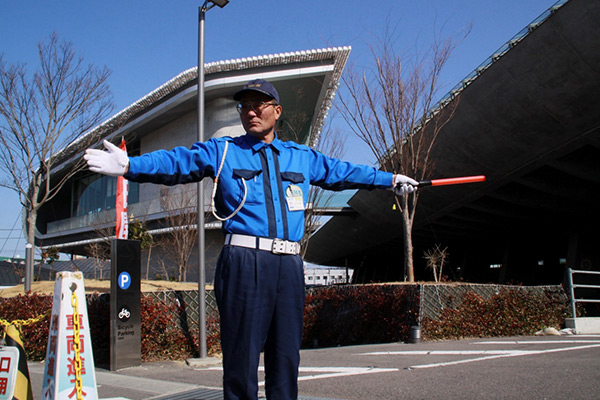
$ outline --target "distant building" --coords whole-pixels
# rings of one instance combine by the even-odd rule
[[[453,117],[442,129],[431,153],[435,165],[427,179],[475,175],[487,175],[486,183],[422,188],[413,227],[415,274],[416,280],[432,280],[431,272],[425,267],[424,253],[437,245],[448,248],[449,257],[443,273],[453,280],[532,284],[562,284],[566,268],[600,271],[600,160],[600,1],[560,0],[511,38],[448,93],[440,103],[458,102]],[[352,266],[360,282],[404,280],[402,253],[403,240],[401,218],[390,191],[359,191],[347,202],[355,214],[341,214],[332,218],[316,232],[307,251],[306,260],[318,264]]]
[[[272,81],[279,93],[284,112],[276,129],[280,138],[314,147],[317,143],[350,51],[350,47],[311,50],[214,62],[205,65],[205,138],[244,135],[232,95],[251,79],[262,78]],[[52,172],[52,179],[59,180],[73,164],[81,159],[84,150],[89,146],[99,146],[104,138],[116,143],[125,138],[130,155],[138,155],[160,149],[170,149],[177,146],[190,147],[197,139],[197,67],[183,72],[97,127],[56,155],[58,159],[57,167]],[[92,173],[86,170],[74,175],[53,200],[39,210],[35,234],[36,246],[55,247],[66,254],[91,255],[93,247],[102,244],[102,237],[114,235],[116,178]],[[195,196],[197,185],[183,185],[173,188],[150,184],[130,183],[128,212],[146,224],[153,236],[159,238],[177,227],[167,221],[170,216],[195,212],[196,207],[182,206],[184,198]],[[207,282],[212,281],[217,257],[223,243],[220,222],[207,218],[206,223]],[[161,259],[160,268],[149,272],[149,278],[167,274],[174,269],[174,265],[164,257],[160,247],[152,250],[152,259]],[[197,280],[197,249],[194,249],[187,275],[188,280]],[[205,180],[205,206],[209,207],[212,182]],[[142,259],[143,276],[146,275],[146,260]]]
[[[25,259],[14,257],[0,257],[0,289],[15,286],[21,284],[23,284],[25,276]],[[47,264],[40,265],[40,260],[34,260],[34,279],[46,280],[50,279],[53,275],[51,268],[49,268]]]
[[[312,266],[305,264],[304,270],[305,282],[305,286],[320,286],[342,284],[347,284],[352,282],[353,270],[340,267]]]

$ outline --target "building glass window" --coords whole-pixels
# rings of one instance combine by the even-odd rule
[[[92,213],[115,208],[116,204],[117,178],[98,174],[89,174],[74,181],[72,217],[77,217]],[[129,181],[128,204],[137,203],[139,200],[139,183]]]
[[[116,207],[117,178],[89,172],[73,180],[73,193],[71,216],[76,217],[81,216],[104,210],[113,209]],[[129,181],[128,204],[139,203],[139,183]],[[127,150],[129,156],[136,156],[140,154],[139,141],[127,142]]]

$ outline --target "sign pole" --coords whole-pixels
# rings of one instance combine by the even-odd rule
[[[110,315],[110,370],[114,371],[123,368],[141,365],[141,253],[140,241],[130,240],[113,239],[111,243],[111,280]]]

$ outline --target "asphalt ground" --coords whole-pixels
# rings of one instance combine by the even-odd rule
[[[600,399],[600,335],[568,335],[473,339],[419,343],[413,344],[396,343],[302,350],[299,383],[299,399],[321,400],[409,399]],[[113,372],[97,368],[98,396],[102,399],[158,400],[171,399],[221,399],[221,364],[204,367],[189,365],[184,362],[153,362]],[[44,364],[30,363],[30,372],[35,398],[40,398]],[[264,375],[261,369],[258,380],[263,380]]]

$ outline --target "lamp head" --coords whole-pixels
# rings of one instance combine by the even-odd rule
[[[222,8],[228,4],[229,2],[229,0],[208,0],[215,5],[220,6],[218,7]]]

